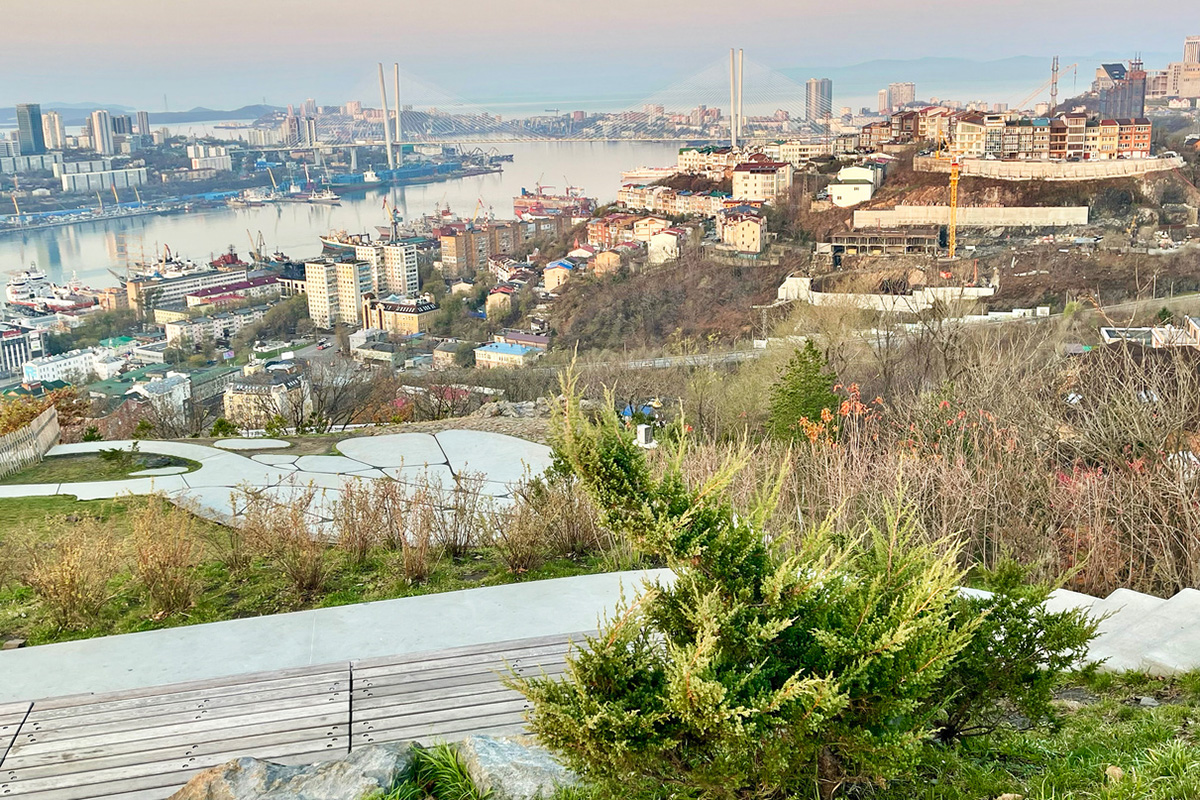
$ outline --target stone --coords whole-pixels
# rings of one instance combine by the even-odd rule
[[[1154,697],[1144,696],[1138,699],[1138,703],[1140,706],[1149,708],[1158,707],[1160,704]]]
[[[479,735],[468,737],[458,744],[458,749],[472,781],[482,795],[490,795],[491,800],[531,800],[550,797],[558,786],[572,786],[578,784],[578,778],[554,759],[549,752],[523,737],[506,738]]]
[[[373,793],[389,791],[401,779],[411,760],[412,745],[408,743],[391,743],[359,748],[339,759],[300,766],[286,765],[254,758],[240,758],[206,770],[193,777],[185,786],[170,796],[169,800],[361,800]]]
[[[18,639],[11,639],[4,641],[2,645],[0,645],[0,650],[13,650],[24,647],[26,643],[26,640],[17,638]]]

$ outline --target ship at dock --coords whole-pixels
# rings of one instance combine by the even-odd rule
[[[588,217],[597,206],[595,199],[584,196],[580,187],[567,186],[565,194],[552,194],[545,190],[554,188],[537,184],[533,193],[522,187],[520,195],[513,198],[513,210],[518,217],[531,216],[569,216],[575,218]]]
[[[95,291],[82,286],[76,277],[64,285],[53,284],[44,272],[35,266],[11,274],[5,288],[5,301],[8,306],[34,310],[46,313],[76,311],[96,306]]]

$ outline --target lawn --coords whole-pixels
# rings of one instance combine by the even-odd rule
[[[131,473],[146,469],[164,467],[187,467],[189,472],[199,468],[198,462],[178,457],[146,453],[132,455],[127,459],[110,460],[95,454],[49,456],[39,463],[0,479],[0,485],[51,483],[68,483],[127,479]]]
[[[126,563],[132,563],[132,508],[143,499],[80,501],[64,496],[39,498],[0,498],[0,639],[23,638],[31,645],[386,599],[532,580],[601,572],[610,568],[600,556],[554,559],[539,568],[519,575],[509,571],[492,548],[479,548],[453,559],[435,556],[431,573],[427,581],[411,585],[404,577],[401,552],[376,548],[362,565],[355,565],[340,549],[330,547],[325,554],[329,574],[323,590],[311,597],[298,596],[277,563],[267,556],[255,557],[247,568],[232,573],[220,559],[222,526],[197,519],[197,539],[202,542],[203,554],[193,572],[199,585],[193,604],[182,612],[166,615],[156,613],[128,567],[109,583],[111,597],[96,622],[84,628],[59,629],[35,593],[19,580],[20,562],[34,544],[47,541],[75,522],[90,516],[104,521],[106,529],[123,541]]]

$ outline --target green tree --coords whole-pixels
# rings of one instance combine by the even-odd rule
[[[236,426],[227,419],[223,417],[218,417],[214,422],[210,431],[211,437],[226,437],[237,436],[239,432]]]
[[[802,433],[800,423],[802,418],[814,423],[821,423],[823,411],[827,409],[832,412],[838,408],[841,398],[832,390],[838,378],[829,368],[827,360],[810,339],[802,349],[798,349],[781,372],[779,378],[773,387],[770,400],[769,429],[772,437],[783,440],[795,439]]]
[[[461,342],[455,350],[454,359],[456,365],[460,367],[467,368],[475,366],[475,345],[471,342]]]
[[[668,451],[664,473],[657,477],[610,407],[596,423],[582,414],[573,376],[564,381],[565,406],[554,419],[555,464],[576,474],[610,529],[626,537],[637,552],[666,563],[676,575],[672,585],[655,585],[634,603],[624,603],[588,644],[568,657],[567,678],[512,678],[509,682],[532,701],[531,727],[542,743],[615,797],[744,798],[831,797],[838,786],[884,782],[911,768],[930,729],[947,668],[971,635],[970,626],[952,627],[957,547],[947,540],[927,542],[915,518],[897,505],[881,525],[867,524],[858,537],[836,536],[828,524],[812,531],[765,530],[784,482],[784,469],[752,507],[735,514],[722,495],[749,457],[744,451],[702,487],[688,487],[680,468],[687,443]]]

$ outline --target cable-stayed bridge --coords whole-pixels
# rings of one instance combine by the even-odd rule
[[[827,134],[830,108],[818,109],[814,120],[806,118],[813,105],[805,86],[770,67],[750,59],[739,60],[736,80],[731,80],[732,59],[719,58],[701,70],[619,110],[601,111],[548,108],[541,113],[506,117],[482,104],[453,95],[420,75],[400,70],[398,80],[386,80],[380,67],[381,94],[386,94],[387,112],[368,108],[358,115],[322,115],[309,119],[297,116],[283,122],[281,139],[276,145],[253,149],[318,149],[438,144],[485,146],[525,142],[609,142],[613,141],[728,142],[731,138],[731,105],[740,107],[739,140],[760,140]],[[385,136],[384,119],[390,125]]]

